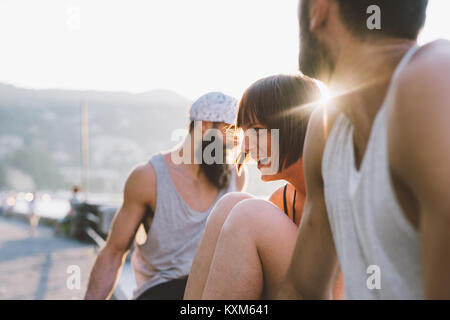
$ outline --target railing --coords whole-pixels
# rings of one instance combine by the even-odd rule
[[[104,247],[114,215],[118,207],[110,206],[94,205],[85,203],[74,205],[75,212],[71,226],[71,235],[83,241],[89,241],[96,244],[97,251]],[[129,300],[118,282],[115,288],[111,299],[116,300]]]

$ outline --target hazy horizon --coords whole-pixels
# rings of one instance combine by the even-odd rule
[[[112,93],[121,94],[140,95],[152,93],[159,93],[159,92],[163,93],[165,92],[175,94],[187,100],[193,100],[187,97],[180,93],[174,90],[165,88],[152,88],[148,90],[135,92],[123,90],[106,90],[91,88],[82,89],[76,88],[57,88],[53,87],[45,88],[39,88],[23,86],[19,86],[11,83],[0,81],[0,86],[11,86],[17,89],[29,90],[34,91],[57,91],[62,92],[66,91],[73,92],[82,92],[103,93],[107,94]]]
[[[297,72],[298,39],[297,0],[230,0],[225,2],[218,0],[196,0],[190,1],[174,0],[136,1],[131,3],[124,0],[46,0],[38,1],[22,0],[0,1],[0,37],[3,43],[3,57],[0,61],[0,82],[27,89],[123,92],[137,94],[155,90],[170,90],[193,101],[207,91],[220,91],[239,97],[249,84],[262,77],[277,73]],[[430,0],[427,22],[418,42],[424,43],[440,38],[450,39],[450,31],[446,26],[449,1]]]

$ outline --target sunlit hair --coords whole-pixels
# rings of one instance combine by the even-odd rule
[[[237,118],[236,129],[240,129],[251,126],[252,124],[259,123],[270,130],[275,129],[279,129],[279,157],[280,169],[289,167],[293,164],[302,156],[305,136],[310,115],[314,107],[315,102],[320,100],[321,96],[321,91],[317,81],[302,74],[294,75],[276,75],[261,79],[250,86],[245,92],[240,101]],[[237,160],[237,165],[239,173],[248,155],[241,154]]]

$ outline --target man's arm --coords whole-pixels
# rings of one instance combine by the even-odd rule
[[[330,299],[333,285],[338,266],[337,258],[325,204],[321,168],[322,156],[325,143],[325,137],[323,117],[324,110],[320,109],[313,113],[310,121],[305,143],[304,156],[304,166],[307,194],[306,202],[304,208],[302,222],[299,229],[296,245],[289,270],[278,296],[278,299]]]
[[[421,250],[422,254],[424,289],[426,298],[435,299],[450,299],[450,113],[450,44],[441,42],[424,48],[420,51],[405,71],[399,81],[396,105],[389,113],[389,147],[391,168],[409,190],[414,200],[418,215]]]
[[[100,252],[92,269],[86,294],[85,299],[94,300],[106,299],[110,297],[114,289],[128,250],[145,215],[148,204],[154,209],[155,190],[156,180],[153,168],[149,163],[134,170],[129,177],[125,185],[123,205],[114,217],[111,229],[105,246]]]

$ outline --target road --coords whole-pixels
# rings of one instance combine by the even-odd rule
[[[41,300],[52,300],[59,299],[63,300],[82,299],[85,292],[90,271],[96,256],[96,250],[94,246],[63,237],[56,237],[52,227],[40,225],[34,237],[30,237],[27,223],[18,219],[8,218],[0,216],[0,299]]]

